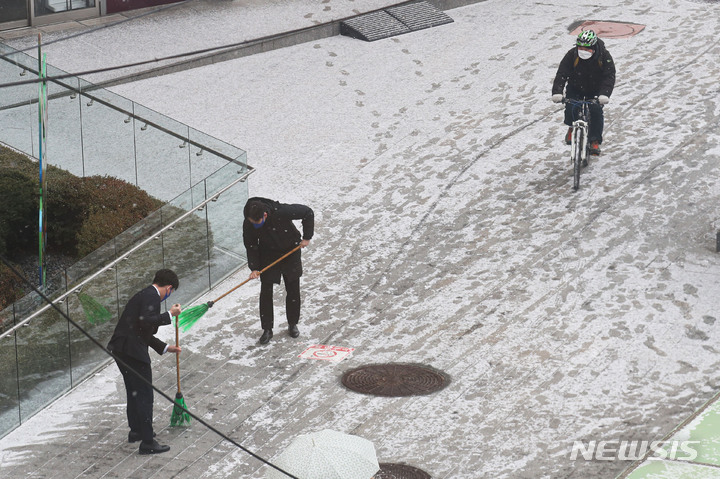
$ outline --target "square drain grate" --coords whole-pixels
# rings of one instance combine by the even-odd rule
[[[383,10],[363,15],[341,22],[340,30],[340,34],[367,41],[373,41],[410,32],[409,28],[386,11]]]
[[[391,15],[407,26],[411,31],[415,31],[454,22],[453,19],[443,12],[427,2],[420,2],[412,4],[389,8],[386,11]]]
[[[453,19],[426,1],[419,2],[390,8],[361,15],[341,22],[340,29],[340,34],[367,41],[373,41],[403,34],[453,22]]]

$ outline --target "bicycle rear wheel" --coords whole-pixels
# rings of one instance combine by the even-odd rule
[[[583,128],[575,128],[573,132],[573,165],[574,181],[573,186],[574,190],[578,190],[580,185],[580,173],[582,168],[583,154],[583,147],[585,143],[584,132]]]

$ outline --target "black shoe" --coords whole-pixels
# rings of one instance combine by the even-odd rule
[[[128,442],[130,443],[134,443],[139,441],[142,439],[140,433],[132,431],[130,431],[128,435]],[[157,433],[153,433],[153,437],[155,437]]]
[[[267,344],[273,336],[273,333],[271,329],[267,329],[265,330],[264,330],[262,335],[259,340],[260,344]]]
[[[166,445],[161,445],[155,440],[153,440],[152,443],[141,442],[139,449],[139,455],[157,454],[166,452],[170,450],[170,446]]]
[[[298,328],[296,324],[293,324],[288,326],[288,331],[289,335],[293,338],[297,338],[299,335],[300,334]]]

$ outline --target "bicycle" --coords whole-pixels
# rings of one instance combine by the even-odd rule
[[[594,104],[599,104],[598,98],[594,98],[582,100],[567,98],[563,97],[562,102],[564,104],[568,103],[579,109],[577,117],[572,126],[571,149],[571,161],[573,165],[573,170],[574,178],[573,189],[578,191],[580,184],[580,172],[583,167],[588,167],[589,145],[588,136],[590,121],[590,116],[589,105]]]

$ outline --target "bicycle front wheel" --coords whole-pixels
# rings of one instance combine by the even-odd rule
[[[573,132],[573,165],[574,181],[573,186],[574,190],[578,190],[580,185],[580,174],[582,166],[583,156],[583,148],[585,143],[584,132],[582,128],[575,128]]]

